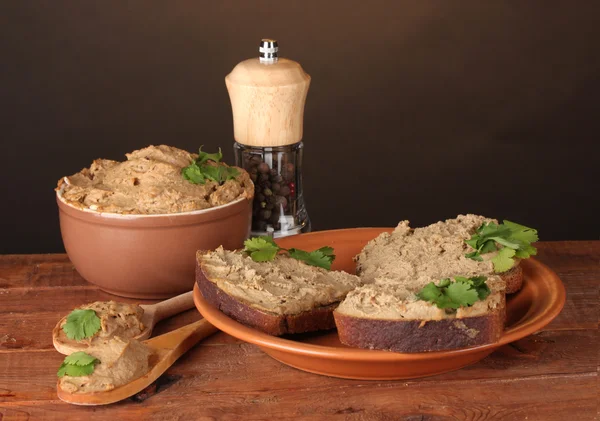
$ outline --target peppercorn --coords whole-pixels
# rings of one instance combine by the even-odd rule
[[[263,209],[260,214],[261,218],[265,220],[269,220],[271,218],[272,214],[271,210],[265,209]]]
[[[288,196],[290,193],[290,187],[286,185],[284,185],[280,187],[279,194],[282,196]]]
[[[261,162],[258,166],[258,171],[263,174],[268,174],[270,171],[269,165],[264,162]]]
[[[268,164],[261,153],[244,153],[243,162],[254,184],[254,197],[252,213],[252,227],[254,231],[264,232],[269,226],[276,230],[281,229],[280,217],[289,213],[293,207],[296,193],[296,171],[294,158],[286,153],[272,153]]]
[[[278,207],[283,207],[283,209],[286,209],[288,201],[287,200],[284,196],[276,196],[275,199],[275,205]]]
[[[258,155],[252,155],[252,157],[250,159],[250,165],[255,166],[261,165],[259,164],[262,163],[262,158]]]

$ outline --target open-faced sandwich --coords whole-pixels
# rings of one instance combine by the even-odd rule
[[[409,227],[408,221],[402,221],[392,233],[385,233],[370,241],[356,258],[358,276],[327,270],[335,256],[332,249],[327,247],[311,252],[291,249],[282,254],[278,246],[266,237],[247,240],[246,250],[233,252],[221,250],[197,253],[197,283],[206,300],[234,319],[273,335],[302,332],[337,327],[340,341],[349,346],[405,352],[446,350],[482,345],[498,341],[502,334],[505,321],[505,294],[518,292],[523,282],[523,272],[518,263],[536,252],[531,243],[538,241],[535,230],[507,221],[501,224],[495,220],[475,215],[460,215],[456,218],[415,229]]]
[[[330,271],[324,268],[310,265],[289,255],[278,254],[278,247],[270,239],[258,238],[247,241],[246,251],[227,251],[220,248],[214,251],[197,253],[197,284],[204,298],[211,304],[238,321],[272,335],[278,335],[331,329],[335,327],[333,312],[349,291],[361,285],[360,277],[339,271]],[[324,262],[330,261],[331,256],[318,252]],[[262,249],[252,251],[253,242]]]

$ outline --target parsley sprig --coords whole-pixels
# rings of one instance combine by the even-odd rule
[[[80,351],[66,356],[57,373],[58,378],[66,375],[76,377],[89,375],[89,374],[93,373],[95,366],[99,361],[98,359],[84,352]]]
[[[80,340],[94,336],[94,334],[100,330],[101,326],[101,322],[95,311],[90,309],[75,309],[67,317],[66,322],[62,327],[63,331],[69,339],[76,340]]]
[[[487,278],[484,276],[477,276],[469,278],[460,276],[456,276],[452,282],[450,278],[442,279],[437,285],[433,282],[429,283],[416,294],[419,299],[433,303],[440,309],[457,309],[460,307],[472,306],[477,300],[483,300],[490,294],[490,290],[486,283]]]
[[[310,252],[299,249],[293,248],[288,249],[282,248],[276,244],[272,238],[268,236],[260,236],[248,239],[244,243],[245,247],[244,250],[254,261],[259,262],[269,261],[273,260],[278,253],[285,252],[292,258],[305,262],[306,264],[330,270],[332,262],[335,260],[334,248],[326,246]]]
[[[483,261],[481,254],[497,251],[499,252],[492,260],[495,272],[499,273],[507,271],[513,267],[515,262],[515,258],[527,258],[533,255],[537,254],[537,249],[530,244],[538,241],[537,230],[506,220],[501,224],[497,224],[493,222],[485,223],[480,226],[470,239],[464,241],[476,251],[465,254],[465,257],[479,261]],[[499,249],[498,245],[504,246]]]
[[[239,171],[235,168],[219,164],[223,156],[220,147],[218,152],[210,154],[202,151],[202,145],[199,149],[198,158],[190,165],[182,169],[182,174],[183,178],[195,184],[205,184],[207,180],[211,180],[221,184],[230,179],[234,179],[239,175]]]

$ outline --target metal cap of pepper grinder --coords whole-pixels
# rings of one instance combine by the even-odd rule
[[[261,63],[274,63],[278,61],[278,45],[277,40],[272,39],[268,39],[264,38],[266,39],[262,39],[259,48],[259,58]]]

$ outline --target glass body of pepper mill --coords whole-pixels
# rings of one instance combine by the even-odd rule
[[[259,50],[260,57],[240,62],[225,79],[232,106],[235,139],[234,148],[236,164],[248,171],[255,186],[252,222],[252,234],[279,237],[310,231],[310,222],[303,198],[302,173],[303,144],[302,140],[304,105],[310,82],[310,77],[297,62],[278,58],[278,48],[276,40],[262,39]]]

